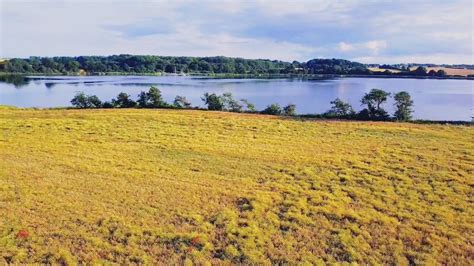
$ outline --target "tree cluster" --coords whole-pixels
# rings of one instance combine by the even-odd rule
[[[446,77],[447,75],[446,71],[441,69],[440,69],[436,71],[432,69],[428,71],[426,67],[422,66],[418,66],[418,67],[414,69],[410,69],[410,67],[402,67],[398,68],[394,66],[387,65],[383,65],[378,67],[386,70],[382,72],[372,72],[372,74],[379,75],[384,75],[405,76],[426,77]],[[399,72],[392,72],[389,70],[399,70]]]
[[[419,66],[414,69],[404,65],[376,65],[382,69],[387,69],[383,72],[374,72],[369,70],[367,65],[342,59],[313,59],[306,62],[286,62],[277,60],[232,58],[223,56],[205,57],[184,57],[120,54],[122,55],[102,56],[54,57],[44,57],[14,58],[0,63],[0,72],[16,73],[63,74],[76,74],[129,73],[133,74],[158,73],[238,74],[247,75],[307,74],[348,75],[383,75],[429,77],[444,77],[448,74],[442,69],[428,71],[425,66]],[[393,72],[389,70],[399,70],[399,72]]]
[[[150,108],[191,108],[191,103],[183,96],[176,96],[172,105],[168,103],[162,98],[161,91],[157,88],[152,86],[148,91],[143,91],[139,93],[136,101],[128,94],[124,92],[119,93],[116,98],[114,98],[110,101],[106,101],[102,102],[96,95],[87,95],[83,92],[77,92],[70,102],[76,108]]]
[[[172,104],[167,103],[162,97],[160,90],[155,87],[151,87],[147,92],[143,91],[139,93],[136,101],[133,100],[130,95],[124,92],[119,93],[117,97],[108,102],[102,102],[96,95],[87,95],[83,92],[78,91],[70,103],[76,108],[186,108],[184,109],[192,108],[191,103],[183,96],[176,96]],[[367,107],[357,113],[349,103],[344,102],[338,98],[330,102],[332,106],[327,112],[318,116],[326,118],[336,118],[381,121],[385,121],[393,119],[382,106],[387,101],[391,94],[380,89],[372,89],[370,92],[365,94],[360,102]],[[201,98],[207,110],[220,111],[237,112],[258,113],[272,115],[297,116],[296,105],[292,104],[288,104],[282,108],[279,104],[275,103],[269,105],[263,110],[258,112],[253,104],[246,99],[235,100],[231,93],[227,92],[221,95],[214,93],[205,93]],[[396,110],[393,116],[396,121],[406,121],[411,120],[413,111],[413,101],[408,92],[402,91],[395,94],[394,97]]]
[[[342,101],[338,98],[331,102],[332,106],[330,110],[323,114],[323,117],[332,118],[358,119],[361,120],[384,121],[390,120],[391,118],[387,111],[383,108],[383,104],[387,101],[391,94],[380,89],[372,89],[370,92],[365,94],[361,101],[362,105],[367,106],[364,109],[357,113],[356,113],[351,105]],[[409,93],[405,91],[401,91],[394,95],[395,104],[395,112],[392,118],[398,121],[407,121],[412,119],[413,107],[413,101]]]

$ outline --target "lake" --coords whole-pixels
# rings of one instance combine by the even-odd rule
[[[47,77],[31,77],[26,80],[19,80],[7,82],[0,82],[0,104],[22,107],[51,107],[70,106],[70,101],[76,91],[83,91],[87,94],[97,95],[101,100],[110,100],[120,92],[127,92],[135,99],[139,92],[147,90],[152,85],[157,87],[161,90],[165,100],[171,103],[176,95],[186,96],[194,106],[204,106],[200,98],[205,92],[223,93],[231,92],[236,99],[244,98],[255,104],[258,110],[264,109],[268,104],[278,103],[282,106],[291,103],[296,104],[298,114],[322,113],[330,109],[330,102],[337,97],[352,104],[356,110],[361,110],[360,99],[373,88],[380,88],[393,93],[404,90],[410,93],[415,103],[414,114],[415,119],[442,120],[459,120],[470,121],[473,114],[474,80],[457,80],[377,78],[344,78],[324,80],[280,79],[212,79],[199,77],[179,76],[89,76],[81,77],[49,76]],[[393,113],[393,101],[392,99],[383,106],[389,111]]]

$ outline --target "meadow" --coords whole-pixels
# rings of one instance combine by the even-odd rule
[[[465,76],[474,75],[474,69],[458,68],[439,67],[429,67],[428,66],[427,71],[434,70],[434,71],[443,70],[445,71],[447,75],[452,75]]]
[[[405,123],[309,120],[272,116],[189,110],[128,109],[50,110],[18,109],[5,107],[0,110],[0,263],[121,264],[346,264],[428,264],[469,265],[474,260],[474,209],[473,205],[474,131],[472,126],[428,125]]]
[[[472,75],[474,75],[474,69],[461,68],[445,67],[426,67],[426,68],[428,72],[431,70],[437,71],[441,70],[445,71],[447,75],[452,76],[462,76],[466,77]],[[380,68],[376,67],[370,67],[369,70],[373,72],[383,72],[387,70],[387,69]],[[388,69],[389,72],[394,73],[401,73],[401,71],[396,69]],[[411,67],[410,70],[413,71],[417,69],[417,67]]]

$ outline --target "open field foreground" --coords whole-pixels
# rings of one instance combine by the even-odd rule
[[[362,264],[434,264],[469,265],[474,258],[474,212],[473,201],[474,128],[466,126],[422,125],[401,123],[300,121],[269,116],[197,111],[144,110],[26,110],[0,108],[0,263],[107,263],[134,264],[212,263],[277,264],[356,262]]]

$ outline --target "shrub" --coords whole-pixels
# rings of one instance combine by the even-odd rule
[[[76,94],[71,101],[70,101],[73,106],[77,108],[89,108],[88,97],[84,92],[76,92]]]
[[[282,113],[282,110],[279,104],[275,103],[270,105],[269,105],[261,112],[262,114],[279,115]]]
[[[102,101],[95,95],[90,95],[92,96],[88,96],[88,100],[91,107],[92,108],[98,108],[102,107]]]
[[[71,103],[74,107],[79,108],[100,108],[102,105],[102,103],[98,97],[94,95],[87,95],[83,92],[77,92],[76,94],[71,101]]]
[[[180,95],[176,96],[174,100],[173,105],[178,108],[190,108],[191,106],[191,104],[185,96],[178,96]]]
[[[215,93],[209,94],[210,93],[205,93],[201,99],[204,101],[205,105],[207,105],[208,110],[223,110],[224,106],[224,102],[221,96],[216,95]]]
[[[287,116],[295,116],[296,114],[296,105],[294,104],[289,104],[283,108],[283,114]]]
[[[150,91],[146,92],[142,91],[138,96],[138,100],[137,102],[139,107],[144,108],[156,108],[165,107],[167,106],[166,102],[162,99],[161,91],[157,88],[152,86],[149,90]]]
[[[124,92],[121,92],[117,97],[117,98],[112,100],[112,105],[113,103],[114,107],[123,108],[129,108],[136,107],[136,102],[131,99],[130,100],[130,95]]]
[[[114,106],[111,102],[107,101],[106,101],[102,103],[102,108],[114,108]]]
[[[341,99],[337,98],[329,103],[333,104],[332,105],[331,109],[324,114],[325,116],[332,117],[341,117],[348,118],[354,115],[355,113],[354,109],[353,108],[349,103],[343,102]]]

